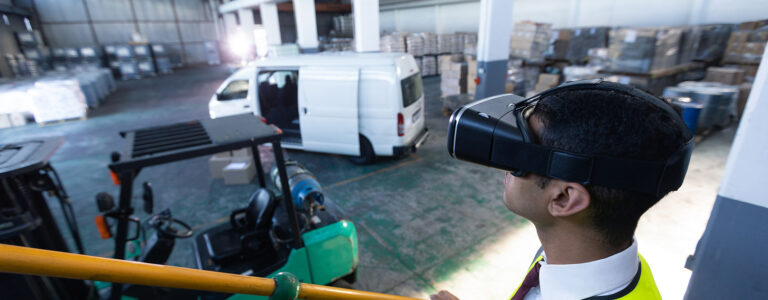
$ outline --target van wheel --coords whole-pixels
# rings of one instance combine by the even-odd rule
[[[368,139],[361,135],[360,135],[359,139],[360,147],[360,155],[355,157],[350,157],[350,161],[355,164],[361,165],[368,164],[372,163],[375,159],[375,154],[372,146]]]

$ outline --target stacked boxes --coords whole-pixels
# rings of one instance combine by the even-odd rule
[[[465,56],[467,64],[467,78],[466,82],[467,88],[467,93],[471,94],[475,94],[476,89],[477,67],[477,61],[473,58],[469,56]]]
[[[551,24],[530,22],[530,21],[516,23],[510,40],[510,55],[517,58],[520,58],[532,61],[539,61],[543,60],[543,55],[548,46]]]
[[[768,42],[768,28],[757,30],[741,30],[732,32],[728,41],[724,59],[724,62],[731,63],[759,63],[765,48],[766,42]]]
[[[436,75],[438,74],[437,67],[437,56],[433,55],[427,55],[422,58],[422,75],[425,76],[429,76]]]
[[[697,50],[699,49],[702,35],[702,31],[701,27],[695,26],[690,27],[685,27],[681,28],[681,39],[680,52],[678,58],[678,64],[686,64],[692,62],[696,57]]]
[[[210,174],[212,178],[220,178],[224,179],[224,183],[228,185],[243,184],[249,184],[252,180],[256,172],[255,167],[253,153],[250,148],[244,148],[239,150],[214,154],[209,160]]]
[[[580,62],[585,61],[588,57],[588,50],[595,48],[601,48],[606,47],[608,40],[608,35],[610,31],[610,27],[588,27],[586,28],[579,28],[573,29],[568,46],[568,51],[566,55],[566,59],[573,62]]]
[[[637,73],[647,73],[654,71],[673,67],[677,65],[681,36],[681,29],[669,28],[623,28],[610,31],[609,60],[609,68],[614,71]]]
[[[467,83],[467,65],[463,60],[463,56],[459,55],[441,55],[440,58],[441,88],[441,94],[443,97],[451,95],[462,94],[467,93],[466,87]]]
[[[743,83],[745,71],[743,70],[735,68],[713,67],[707,68],[707,73],[705,81],[722,83],[728,85],[739,85]]]
[[[155,76],[156,74],[154,63],[152,59],[152,53],[148,44],[143,44],[139,45],[133,45],[133,48],[137,63],[138,70],[140,76]]]
[[[573,31],[570,29],[559,29],[557,30],[553,30],[549,41],[548,47],[545,53],[545,57],[561,60],[567,59],[570,41]]]
[[[559,84],[560,76],[559,74],[551,74],[543,73],[538,76],[538,80],[536,85],[534,89],[534,92],[538,93],[556,86]]]
[[[732,25],[726,24],[720,24],[718,25],[700,25],[696,27],[700,29],[701,34],[695,56],[695,60],[700,61],[711,62],[720,61],[723,57],[728,40],[732,30]]]
[[[406,45],[406,49],[408,53],[414,56],[422,56],[425,54],[424,49],[424,41],[421,35],[417,34],[411,34],[405,37]]]
[[[437,38],[437,50],[439,54],[444,54],[453,52],[454,46],[455,38],[453,34],[440,34]]]
[[[383,52],[406,52],[406,47],[405,34],[396,32],[384,35],[380,38],[380,50]]]
[[[423,50],[425,55],[435,55],[440,53],[438,47],[438,37],[436,34],[429,32],[422,32],[420,34],[423,40]]]

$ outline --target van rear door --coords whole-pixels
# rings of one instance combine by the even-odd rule
[[[358,94],[359,68],[353,67],[301,67],[299,73],[299,114],[302,142],[304,150],[342,154],[355,156],[360,155],[359,142],[358,112]]]

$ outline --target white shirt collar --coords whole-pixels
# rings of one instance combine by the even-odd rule
[[[541,299],[582,299],[598,295],[611,294],[619,291],[628,285],[634,277],[639,267],[639,261],[637,247],[637,242],[633,239],[632,244],[626,249],[614,255],[595,261],[577,264],[558,265],[548,264],[542,259],[539,278],[541,295]]]

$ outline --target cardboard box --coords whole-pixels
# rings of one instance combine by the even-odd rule
[[[715,67],[711,67],[707,69],[705,81],[715,82],[719,82],[728,85],[739,85],[743,83],[744,77],[744,70],[733,68]]]
[[[656,70],[660,70],[670,68],[676,66],[678,62],[678,56],[682,33],[682,29],[670,28],[623,28],[610,31],[609,60],[609,70],[634,73],[649,73]]]
[[[752,83],[744,83],[740,85],[739,86],[739,92],[737,101],[738,117],[740,120],[742,115],[752,87]]]
[[[249,184],[252,180],[256,172],[253,161],[245,159],[239,158],[234,158],[229,164],[225,166],[222,172],[223,173],[224,183],[228,185]]]
[[[544,85],[548,86],[553,87],[559,84],[560,76],[559,74],[553,74],[541,73],[543,74],[539,74],[537,85]]]
[[[240,149],[233,151],[232,152],[232,157],[241,158],[246,158],[253,159],[253,155],[252,148],[248,147]]]
[[[223,170],[226,166],[232,162],[233,158],[231,152],[221,152],[223,153],[218,153],[211,156],[209,160],[209,164],[210,174],[211,178],[223,178]]]
[[[764,19],[766,20],[761,20],[746,22],[741,23],[738,25],[738,29],[741,30],[754,30],[764,26],[768,25],[768,19]]]

